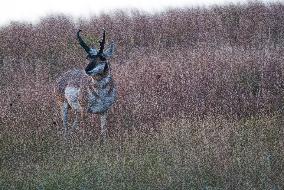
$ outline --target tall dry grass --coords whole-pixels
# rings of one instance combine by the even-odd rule
[[[155,14],[149,14],[138,11],[124,12],[120,11],[93,17],[89,20],[79,19],[76,24],[72,19],[62,15],[44,17],[39,24],[13,23],[0,29],[0,34],[0,104],[1,108],[0,117],[0,189],[146,189],[283,189],[283,134],[283,70],[284,56],[283,45],[284,33],[283,26],[284,7],[281,3],[268,5],[257,3],[243,5],[233,5],[222,7],[187,9],[174,9]],[[117,52],[111,64],[119,95],[118,100],[111,111],[109,120],[110,136],[108,143],[104,145],[98,144],[98,118],[88,116],[81,122],[80,127],[67,141],[62,140],[62,124],[52,94],[52,86],[55,78],[70,68],[85,66],[84,53],[77,43],[74,35],[79,27],[83,30],[84,38],[91,44],[96,43],[102,26],[108,31],[108,40],[112,39],[117,42]]]

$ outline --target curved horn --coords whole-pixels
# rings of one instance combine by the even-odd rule
[[[103,37],[101,41],[99,42],[100,44],[99,54],[102,54],[104,49],[105,41],[105,29],[103,29]]]
[[[79,43],[85,50],[89,55],[90,52],[90,48],[88,46],[83,40],[80,35],[80,32],[83,30],[78,30],[77,34],[77,38],[79,42]]]

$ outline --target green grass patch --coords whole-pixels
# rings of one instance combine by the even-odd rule
[[[109,139],[105,144],[100,144],[99,140],[84,140],[76,134],[68,140],[64,141],[60,135],[56,135],[54,131],[50,130],[42,137],[34,135],[18,135],[16,139],[7,131],[1,140],[1,158],[0,185],[1,189],[200,189],[204,188],[211,189],[249,189],[253,188],[262,189],[268,189],[274,187],[283,187],[283,171],[279,168],[283,167],[283,151],[281,147],[283,140],[278,116],[262,118],[254,118],[238,121],[229,121],[220,117],[209,117],[201,121],[192,119],[165,122],[161,124],[161,131],[157,133],[147,134],[137,131],[131,134],[127,134],[122,138]]]

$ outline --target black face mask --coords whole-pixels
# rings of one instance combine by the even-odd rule
[[[89,55],[86,57],[89,61],[90,59],[90,62],[86,68],[85,69],[86,73],[91,70],[97,65],[102,62],[106,62],[106,58],[103,55],[99,54],[98,55],[92,56],[93,55]],[[104,69],[105,72],[108,68],[107,63]]]

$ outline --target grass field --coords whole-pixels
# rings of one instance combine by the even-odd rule
[[[157,60],[157,55],[146,59],[134,58],[130,62],[123,65],[113,65],[113,71],[119,90],[119,99],[110,115],[110,138],[105,144],[100,144],[98,118],[87,117],[80,125],[80,129],[72,133],[69,139],[65,141],[62,134],[62,124],[52,97],[50,77],[29,74],[30,70],[23,66],[14,67],[12,61],[2,67],[7,71],[2,77],[7,77],[13,74],[20,78],[10,78],[9,82],[15,86],[3,88],[1,104],[3,110],[1,118],[1,162],[0,185],[2,189],[163,189],[283,189],[284,143],[283,114],[281,110],[281,97],[275,96],[265,88],[265,84],[269,85],[272,79],[261,78],[262,89],[254,97],[251,91],[253,82],[246,83],[238,79],[239,74],[233,74],[219,75],[222,70],[214,66],[205,76],[210,77],[211,87],[202,82],[203,76],[196,71],[203,53],[192,53],[185,56],[192,56],[192,64],[187,70],[185,65],[178,66],[185,71],[185,75],[177,75],[171,64],[171,58],[164,58],[162,63],[153,63],[152,59]],[[228,94],[228,99],[222,99],[222,93],[240,93],[246,101],[237,99],[234,95]],[[224,88],[230,89],[232,82],[236,82],[239,88],[234,87],[231,91],[220,91]],[[244,60],[254,58],[252,53],[246,57],[242,56]],[[178,82],[173,79],[177,77],[185,77]],[[148,67],[156,69],[152,72],[148,72]],[[26,77],[20,77],[26,69]],[[228,52],[226,58],[232,61]],[[34,72],[45,69],[36,68]],[[173,69],[167,75],[168,68]],[[224,56],[218,51],[216,55]],[[177,83],[179,91],[174,88]],[[245,69],[248,65],[240,65]],[[270,98],[279,102],[272,102]],[[184,82],[189,79],[193,82]],[[158,65],[154,67],[151,63]]]
[[[133,11],[130,15],[123,11],[95,16],[89,20],[80,20],[76,24],[69,18],[61,15],[46,17],[39,24],[13,23],[0,29],[0,185],[0,189],[246,189],[284,189],[284,119],[283,115],[284,79],[284,42],[283,23],[284,7],[281,3],[268,5],[257,3],[250,3],[246,5],[233,5],[222,7],[170,10],[154,15]],[[104,143],[100,142],[98,117],[86,116],[80,123],[80,128],[74,132],[65,140],[62,134],[62,125],[52,93],[53,84],[56,78],[69,68],[85,68],[85,56],[74,38],[77,28],[82,28],[84,37],[90,44],[95,42],[102,24],[107,30],[107,40],[117,41],[117,49],[115,57],[111,61],[112,73],[118,89],[118,100],[110,112],[108,141]]]
[[[31,131],[26,135],[21,134],[11,135],[10,129],[1,134],[1,179],[0,184],[2,189],[131,189],[282,189],[284,176],[283,169],[283,118],[274,115],[269,117],[253,118],[237,121],[232,121],[219,117],[207,117],[200,121],[193,119],[170,120],[161,124],[161,129],[159,133],[146,134],[140,131],[134,131],[130,134],[125,134],[109,139],[106,144],[100,144],[100,140],[94,139],[86,140],[83,135],[75,135],[65,142],[55,130],[49,129],[39,134],[35,131]]]

